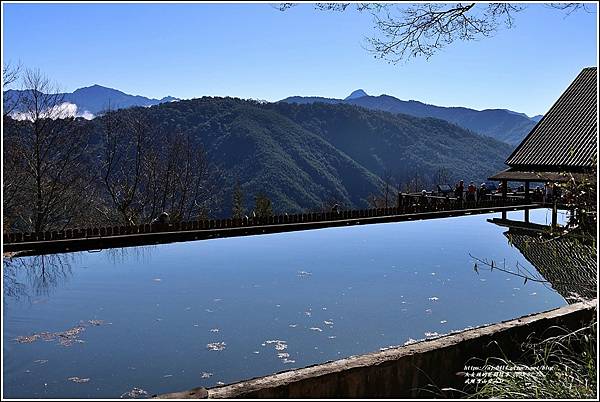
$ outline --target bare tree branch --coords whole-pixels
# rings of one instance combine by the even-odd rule
[[[60,230],[82,214],[94,192],[90,190],[91,179],[87,169],[83,168],[84,161],[87,157],[88,131],[86,127],[71,116],[63,101],[63,96],[55,85],[38,70],[26,69],[22,74],[21,79],[23,89],[15,110],[17,120],[8,116],[4,116],[4,191],[5,199],[3,204],[6,223],[14,229],[37,232],[53,229]]]
[[[383,59],[391,63],[395,63],[415,57],[423,57],[428,58],[446,46],[456,41],[470,41],[492,36],[502,27],[509,29],[513,27],[515,14],[523,10],[527,6],[513,3],[476,3],[418,3],[414,4],[368,3],[317,3],[313,6],[318,10],[343,12],[354,6],[356,11],[369,13],[373,19],[375,35],[366,38],[368,50],[377,58]],[[583,3],[549,3],[549,7],[565,12],[567,16],[579,10],[588,10]],[[284,12],[295,6],[295,3],[281,3],[275,7]]]

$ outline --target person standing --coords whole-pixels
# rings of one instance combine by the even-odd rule
[[[464,181],[462,180],[460,180],[458,184],[455,187],[455,197],[459,199],[460,200],[462,200],[463,196],[464,188]]]
[[[552,202],[553,194],[553,184],[549,183],[551,182],[546,182],[544,188],[544,203],[547,203]]]
[[[476,189],[475,185],[473,181],[471,181],[467,189],[467,200],[470,201],[475,201],[476,199],[475,197],[476,193]]]
[[[478,191],[477,199],[482,201],[484,200],[487,193],[487,187],[485,183],[482,183]]]

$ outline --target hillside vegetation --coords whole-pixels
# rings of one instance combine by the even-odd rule
[[[250,209],[257,194],[264,193],[271,199],[275,210],[281,212],[293,212],[318,208],[327,201],[334,199],[350,207],[366,207],[368,195],[379,192],[384,174],[392,174],[395,184],[406,185],[416,174],[431,187],[438,170],[445,169],[451,182],[461,179],[481,181],[501,169],[511,150],[509,145],[468,131],[442,120],[399,115],[342,104],[314,104],[300,105],[283,103],[267,104],[231,98],[203,98],[162,104],[142,111],[161,132],[185,132],[201,142],[210,161],[219,168],[222,214],[228,215],[233,186],[238,181],[245,196],[245,206]]]

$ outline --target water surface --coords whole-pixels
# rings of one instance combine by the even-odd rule
[[[468,327],[500,321],[565,305],[564,298],[547,286],[496,271],[474,271],[472,255],[502,262],[512,269],[517,262],[535,273],[535,269],[506,239],[503,228],[485,221],[501,214],[491,214],[422,221],[370,225],[170,244],[150,247],[20,258],[5,263],[3,346],[5,398],[116,398],[136,387],[153,394],[231,382],[367,352]],[[531,211],[531,222],[548,223],[549,211],[543,209]],[[523,211],[508,213],[509,218],[522,220]]]

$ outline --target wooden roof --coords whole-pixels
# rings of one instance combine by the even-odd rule
[[[573,173],[526,170],[521,170],[514,168],[508,168],[489,177],[488,180],[503,180],[519,182],[523,182],[527,181],[532,182],[568,182],[572,178],[579,183],[584,178],[590,178],[595,179],[592,175],[581,173]]]
[[[508,158],[505,163],[513,168],[523,169],[553,171],[578,171],[590,169],[596,166],[598,133],[597,116],[597,100],[598,94],[597,81],[597,67],[584,68],[570,85],[528,135]]]

